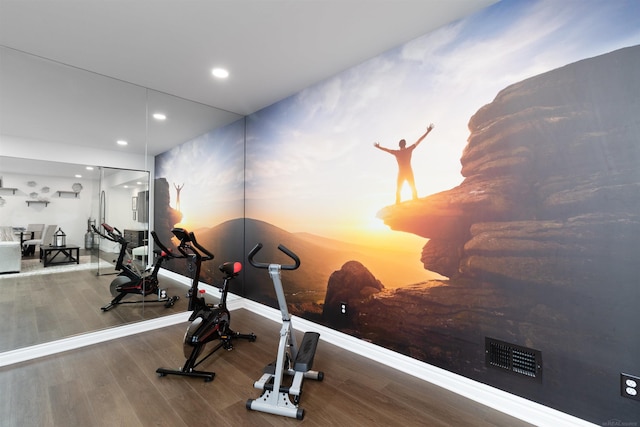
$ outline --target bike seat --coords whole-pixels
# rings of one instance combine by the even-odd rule
[[[229,277],[233,277],[237,276],[242,269],[242,264],[239,262],[226,262],[219,266],[219,270]]]

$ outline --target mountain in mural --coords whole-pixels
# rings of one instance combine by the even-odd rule
[[[256,257],[257,261],[270,263],[289,264],[294,262],[276,248],[280,243],[295,253],[301,260],[301,267],[294,271],[282,271],[281,273],[287,299],[293,313],[308,316],[320,313],[330,275],[346,263],[354,259],[368,266],[385,266],[387,273],[382,278],[396,282],[400,281],[408,284],[427,280],[437,275],[420,268],[419,263],[417,268],[398,267],[408,258],[417,259],[417,255],[407,252],[389,251],[373,251],[364,246],[305,233],[292,233],[268,223],[256,219],[246,218],[243,223],[247,238],[256,240],[247,243],[244,253],[248,253],[257,243],[262,243],[263,247]],[[255,300],[276,306],[272,282],[266,270],[260,270],[247,266],[245,270],[246,296]],[[212,240],[223,240],[221,231],[244,220],[236,219],[213,228],[209,231],[210,236],[205,238]]]
[[[439,275],[425,270],[417,262],[415,267],[406,268],[407,259],[416,260],[420,258],[409,251],[378,250],[373,252],[369,247],[305,233],[292,233],[263,221],[250,218],[237,218],[212,226],[193,230],[199,243],[215,255],[214,260],[203,263],[200,277],[203,282],[219,286],[222,282],[222,276],[217,267],[225,261],[239,261],[245,263],[241,279],[232,284],[231,291],[273,306],[277,306],[272,282],[266,270],[258,270],[248,265],[246,258],[249,251],[259,242],[263,244],[263,248],[255,259],[261,262],[291,264],[291,260],[276,248],[281,243],[296,253],[301,260],[301,267],[294,272],[285,271],[281,273],[287,299],[294,314],[316,316],[321,312],[329,278],[333,272],[347,262],[356,260],[384,273],[380,276],[389,283],[409,284],[428,280]],[[183,260],[172,260],[166,267],[190,278],[191,273]],[[157,209],[156,222],[161,218],[163,224],[179,218],[169,206],[167,209]],[[177,243],[170,233],[171,226],[166,226],[167,233],[157,232],[164,242]],[[160,217],[164,211],[171,215],[169,219]],[[156,191],[167,186],[156,183]],[[244,244],[244,236],[253,240]]]
[[[640,45],[568,65],[508,86],[469,120],[470,137],[461,158],[463,182],[455,188],[414,201],[386,207],[378,215],[393,229],[429,238],[420,255],[425,268],[451,278],[398,289],[384,289],[362,268],[345,268],[338,276],[357,285],[349,291],[334,286],[326,295],[326,301],[349,301],[348,315],[341,317],[325,306],[325,321],[330,325],[417,358],[510,391],[553,407],[563,401],[563,411],[598,417],[598,408],[587,408],[579,402],[601,402],[603,407],[619,407],[618,419],[633,414],[632,402],[620,402],[617,380],[621,368],[637,366],[640,342],[637,338],[640,231],[640,78]],[[543,351],[545,388],[485,367],[484,337],[492,337]],[[614,353],[617,366],[608,367]],[[581,397],[566,402],[568,395]]]

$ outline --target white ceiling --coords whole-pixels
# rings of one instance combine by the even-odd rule
[[[183,112],[179,121],[172,115],[157,136],[147,138],[148,154],[157,154],[215,127],[224,125],[276,102],[392,48],[492,4],[493,0],[0,0],[0,87],[0,133],[35,139],[49,138],[53,141],[104,149],[107,138],[115,138],[129,125],[133,134],[146,131],[141,123],[150,111],[128,110],[140,99],[156,98],[164,103],[178,104]],[[97,109],[64,107],[73,92],[72,103],[102,100],[101,107]],[[209,72],[216,65],[230,70],[230,77],[222,82],[213,78]],[[30,71],[33,63],[40,65],[40,72]],[[158,91],[147,95],[140,87]],[[144,148],[133,145],[132,150],[143,153]],[[182,125],[172,131],[168,122]],[[98,74],[88,78],[85,70]]]

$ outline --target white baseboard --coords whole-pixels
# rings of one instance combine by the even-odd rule
[[[166,316],[155,319],[133,323],[121,326],[74,336],[54,341],[0,353],[0,367],[18,363],[95,344],[169,326],[188,321],[190,313],[186,312]]]
[[[537,426],[546,427],[556,427],[560,425],[583,426],[596,426],[594,424],[492,387],[392,351],[382,347],[295,316],[291,320],[295,329],[303,332],[312,331],[320,333],[322,340],[339,347],[451,391],[479,403]],[[80,335],[16,350],[0,353],[0,367],[22,362],[102,342],[173,325],[188,321],[189,312],[177,314]],[[258,303],[229,293],[227,303],[229,310],[246,309],[274,322],[281,322],[282,318],[279,310]],[[189,285],[189,279],[162,268],[160,274]],[[215,297],[219,297],[219,289],[202,283],[201,289],[205,289],[207,294]]]
[[[295,329],[305,332],[312,331],[320,333],[322,340],[354,353],[441,387],[479,403],[537,426],[596,426],[591,423],[539,404],[431,365],[376,345],[298,317],[292,316],[292,323]],[[245,299],[241,307],[276,322],[281,322],[282,317],[279,310]]]

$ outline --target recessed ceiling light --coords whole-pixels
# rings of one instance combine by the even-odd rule
[[[124,140],[118,140],[117,143],[119,145],[124,146],[128,145],[128,142]]]
[[[86,170],[93,170],[95,169],[91,166],[86,166]]]
[[[76,173],[75,178],[82,178],[82,175],[78,174],[77,175]]]
[[[214,77],[221,78],[226,78],[229,76],[229,72],[225,69],[221,68],[216,68],[212,69],[212,74]]]
[[[153,116],[153,118],[159,121],[167,120],[166,119],[166,115],[161,113],[154,113]]]

